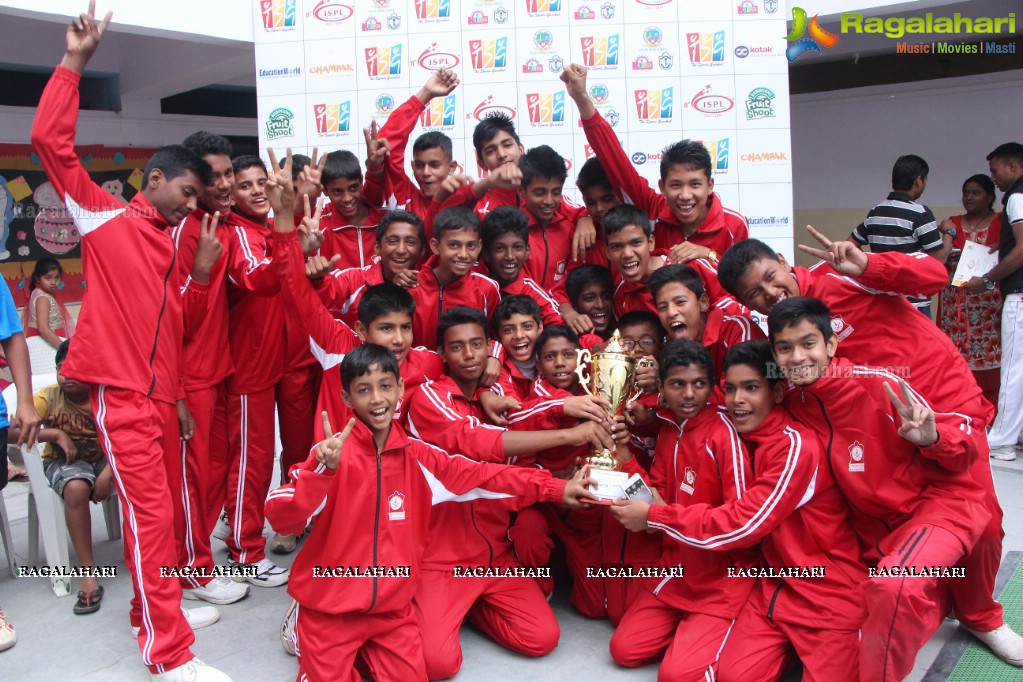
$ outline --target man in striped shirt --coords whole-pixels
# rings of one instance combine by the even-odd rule
[[[929,171],[927,163],[919,156],[907,155],[898,158],[892,170],[892,192],[869,212],[865,220],[853,230],[850,240],[862,247],[869,244],[872,252],[898,251],[904,253],[925,252],[944,262],[949,252],[935,218],[930,209],[916,201],[924,192]],[[930,317],[930,300],[910,298],[911,303]],[[954,235],[953,230],[948,243]]]

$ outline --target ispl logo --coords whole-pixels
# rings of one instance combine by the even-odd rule
[[[398,43],[388,48],[368,47],[364,49],[368,77],[378,77],[401,74],[402,45]]]
[[[502,114],[506,116],[511,120],[515,120],[516,114],[515,109],[504,105],[494,103],[494,96],[488,96],[475,107],[472,114],[466,114],[466,119],[473,118],[479,122],[491,114]]]
[[[425,50],[420,54],[417,60],[420,67],[428,70],[435,71],[442,69],[451,69],[458,65],[460,60],[457,54],[450,53],[439,51],[437,44],[433,43]]]
[[[581,41],[584,64],[589,67],[602,66],[617,66],[619,61],[619,52],[620,38],[618,33],[609,36],[597,38],[593,37],[582,37]]]
[[[423,128],[432,128],[448,126],[453,126],[455,119],[455,95],[451,94],[442,98],[436,98],[431,101],[421,114],[420,121]]]
[[[526,10],[530,15],[539,14],[544,14],[557,13],[561,11],[562,0],[526,0]]]
[[[450,0],[415,0],[416,12],[417,18],[421,20],[426,19],[433,19],[446,18],[450,16]]]
[[[687,33],[687,44],[690,62],[694,64],[707,64],[723,62],[725,49],[725,31],[716,31],[718,32],[704,34],[700,33]]]
[[[313,110],[317,133],[321,135],[333,134],[349,132],[350,128],[351,105],[350,100],[335,104],[315,104]]]
[[[565,94],[563,91],[554,93],[531,93],[526,95],[526,100],[529,119],[531,123],[559,123],[564,122],[565,108]]]
[[[351,18],[354,14],[353,8],[347,5],[331,0],[321,0],[307,16],[312,16],[321,22],[330,23],[339,23]]]
[[[821,47],[828,48],[833,47],[838,41],[838,37],[822,28],[818,22],[818,15],[814,15],[808,23],[806,11],[800,7],[793,7],[792,12],[793,22],[792,29],[786,37],[789,44],[786,50],[786,55],[789,61],[793,62],[805,53],[812,51],[821,54]],[[808,38],[803,37],[806,32],[810,33]]]
[[[692,108],[706,114],[720,114],[729,111],[733,108],[734,104],[733,100],[723,95],[716,95],[712,93],[711,85],[708,85],[702,89],[692,98],[691,103]]]
[[[672,119],[673,101],[673,86],[659,90],[653,89],[634,90],[634,95],[639,121],[666,121]]]
[[[473,69],[505,69],[507,62],[507,37],[502,37],[494,40],[481,40],[475,39],[469,41],[470,56]]]
[[[713,170],[718,171],[724,171],[728,169],[729,155],[729,146],[730,138],[725,138],[718,140],[713,140],[709,141],[705,140],[700,141],[707,149],[712,161]]]
[[[297,0],[260,0],[260,8],[264,29],[268,30],[295,27],[297,18]]]

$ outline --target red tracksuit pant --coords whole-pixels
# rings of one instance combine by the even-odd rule
[[[549,565],[551,552],[553,546],[552,537],[557,537],[565,547],[566,560],[573,582],[570,598],[572,605],[584,615],[591,618],[607,618],[606,596],[603,577],[588,577],[587,570],[602,567],[601,529],[603,509],[599,507],[567,511],[548,504],[539,504],[521,511],[509,532],[517,556],[523,565],[531,567],[544,567]],[[550,579],[538,579],[538,584],[547,594],[554,587]]]
[[[288,473],[293,465],[302,462],[307,458],[312,447],[314,423],[319,422],[319,415],[316,411],[316,404],[322,374],[322,370],[319,364],[312,364],[292,370],[287,370],[275,388],[280,436],[282,447],[280,463],[282,484],[288,483]]]
[[[182,493],[185,526],[183,542],[180,547],[179,564],[208,574],[215,568],[209,539],[223,502],[228,465],[226,440],[212,438],[215,414],[219,403],[226,400],[225,383],[186,393],[186,404],[194,422],[193,438],[184,442],[184,486]],[[182,577],[181,582],[183,588],[194,588],[207,584],[213,577]]]
[[[667,682],[705,681],[715,679],[718,657],[734,623],[732,619],[680,610],[663,602],[657,595],[647,590],[627,610],[611,640],[610,653],[615,662],[625,667],[642,667],[663,657],[657,679]]]
[[[131,573],[139,612],[133,613],[132,625],[141,626],[138,641],[144,663],[153,673],[161,673],[184,664],[194,657],[189,648],[195,638],[180,609],[181,588],[177,580],[160,577],[160,567],[176,566],[177,548],[174,543],[173,510],[162,439],[165,430],[177,431],[176,406],[155,401],[140,393],[108,386],[92,386],[90,397],[100,442],[111,468],[122,506],[124,549],[126,565]]]
[[[803,682],[831,682],[839,680],[856,680],[860,657],[860,632],[856,630],[829,630],[779,622],[768,618],[759,599],[754,597],[743,607],[721,653],[716,680],[740,682],[751,680],[769,681],[780,680],[788,669],[798,661],[803,662]]]
[[[901,681],[911,672],[917,653],[940,626],[950,607],[950,582],[969,578],[893,577],[877,577],[868,580],[864,589],[867,617],[863,625],[859,678],[865,682]],[[919,570],[935,566],[954,566],[960,563],[965,549],[962,541],[950,532],[938,526],[908,523],[893,532],[884,544],[898,548],[879,560],[878,569],[890,569],[894,567],[915,567]]]
[[[299,662],[299,672],[296,679],[302,682],[360,682],[362,678],[354,667],[357,653],[368,667],[371,679],[380,682],[410,682],[426,680],[420,630],[410,603],[398,611],[378,614],[353,613],[345,614],[329,614],[301,606],[297,612],[296,652]]]
[[[232,559],[242,564],[253,564],[265,558],[265,541],[262,534],[265,520],[264,506],[273,474],[275,442],[274,413],[274,388],[271,386],[263,390],[247,394],[229,394],[227,411],[228,433],[231,457],[227,483],[227,497],[225,506],[231,527],[231,533],[226,542]]]
[[[466,617],[489,637],[506,648],[526,656],[539,657],[549,654],[558,644],[560,633],[558,622],[544,594],[532,578],[493,578],[455,577],[452,570],[424,570],[413,603],[422,636],[427,675],[431,681],[449,679],[458,673],[463,660],[459,629]],[[494,566],[521,566],[511,555],[496,560]]]

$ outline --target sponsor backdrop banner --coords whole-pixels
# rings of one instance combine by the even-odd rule
[[[525,148],[547,143],[561,153],[571,166],[565,191],[577,198],[575,171],[590,155],[575,106],[558,78],[565,65],[574,61],[589,67],[588,87],[597,108],[616,130],[636,169],[656,187],[662,148],[686,137],[701,140],[712,153],[716,189],[725,204],[747,215],[752,235],[769,241],[785,254],[792,256],[792,181],[785,6],[780,0],[256,0],[255,37],[261,148],[290,146],[297,151],[348,149],[365,159],[364,127],[385,121],[391,111],[419,89],[433,71],[447,67],[458,74],[461,84],[450,96],[430,102],[412,139],[427,130],[441,130],[453,139],[455,159],[469,175],[481,175],[470,138],[476,122],[490,111],[503,111],[512,116]]]

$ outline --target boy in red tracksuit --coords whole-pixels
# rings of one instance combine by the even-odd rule
[[[588,329],[592,333],[606,340],[613,332],[615,320],[613,309],[613,283],[610,270],[606,267],[597,265],[583,265],[571,271],[565,281],[565,291],[569,301],[560,308],[565,311],[567,306],[571,306],[570,318],[573,313],[581,320],[581,326],[565,323],[579,333],[579,329]]]
[[[212,577],[214,563],[209,538],[225,500],[228,465],[227,448],[213,447],[214,443],[223,443],[224,435],[214,440],[212,430],[217,410],[226,411],[226,380],[234,370],[228,343],[227,256],[214,263],[210,276],[207,314],[194,334],[186,335],[182,371],[186,405],[193,422],[193,435],[180,445],[185,448],[184,469],[184,494],[188,499],[184,542],[181,547],[180,565],[208,575],[182,578],[183,596],[190,599],[201,599],[219,604],[231,603],[245,596],[250,589],[225,577]],[[206,187],[198,199],[199,207],[176,227],[172,235],[175,243],[179,277],[187,278],[195,261],[200,242],[204,238],[201,221],[218,212],[225,217],[230,211],[234,179],[230,143],[226,138],[201,130],[187,137],[182,144],[207,161],[214,173],[214,183]],[[222,225],[215,225],[215,236],[224,252],[230,249],[228,229]]]
[[[231,460],[228,474],[225,507],[231,529],[227,542],[231,561],[257,567],[256,576],[247,578],[250,583],[262,587],[275,587],[287,582],[287,569],[275,565],[265,555],[263,504],[273,476],[275,441],[274,419],[275,387],[283,378],[285,363],[285,309],[280,295],[280,278],[278,268],[272,261],[273,239],[268,217],[271,206],[267,191],[268,174],[262,160],[254,155],[234,158],[235,186],[233,192],[234,208],[228,226],[231,242],[228,254],[229,341],[236,372],[228,380],[227,434]]]
[[[655,302],[657,314],[668,339],[686,339],[695,340],[707,347],[721,376],[723,369],[724,355],[729,348],[741,342],[765,338],[763,331],[746,315],[727,315],[721,310],[710,306],[700,277],[690,265],[675,264],[663,267],[654,272],[647,283]]]
[[[718,656],[734,621],[755,584],[753,580],[733,581],[727,579],[727,569],[755,564],[758,555],[751,549],[735,548],[716,554],[688,546],[665,536],[659,565],[665,568],[684,567],[684,576],[669,574],[649,581],[641,581],[611,641],[611,655],[618,664],[635,668],[663,658],[659,680],[712,679]],[[658,494],[659,508],[678,513],[692,507],[724,504],[743,497],[751,479],[747,452],[730,423],[709,400],[715,382],[714,367],[705,348],[691,341],[674,341],[665,346],[659,369],[666,408],[658,412],[660,427],[655,456],[649,475],[621,444],[618,453],[626,472],[641,474]],[[618,519],[626,507],[610,507],[609,515]]]
[[[386,213],[376,227],[376,242],[374,248],[379,261],[361,268],[333,269],[333,264],[328,261],[326,277],[319,273],[309,274],[322,301],[335,316],[354,328],[358,320],[358,306],[362,295],[368,287],[387,282],[393,282],[400,272],[410,285],[417,281],[417,266],[426,244],[423,220],[416,214],[403,210],[393,210]]]
[[[972,420],[970,434],[979,453],[971,468],[971,476],[985,488],[986,510],[992,518],[964,563],[968,578],[952,583],[956,617],[1003,660],[1023,664],[1023,640],[1004,622],[1002,606],[992,598],[1002,552],[1002,511],[993,484],[985,426],[991,422],[994,410],[973,378],[964,359],[947,335],[914,309],[904,297],[929,298],[946,285],[948,276],[943,265],[925,254],[880,253],[868,255],[847,241],[831,242],[812,228],[807,229],[824,249],[799,248],[825,260],[810,268],[791,267],[782,256],[761,241],[749,239],[738,243],[720,260],[719,277],[723,286],[747,306],[766,316],[784,297],[809,296],[822,300],[832,313],[831,325],[840,341],[836,356],[867,365],[905,368],[915,387],[937,411],[964,414]]]
[[[437,97],[445,98],[458,86],[458,78],[451,70],[441,69],[433,73],[421,89],[390,113],[384,125],[379,129],[378,138],[387,141],[389,150],[382,177],[368,172],[362,195],[370,205],[385,205],[391,209],[404,209],[422,217],[425,223],[432,225],[433,218],[440,207],[440,203],[433,201],[444,179],[456,170],[451,139],[440,131],[429,131],[420,136],[412,146],[412,179],[405,172],[405,152],[412,130],[418,125],[427,106]]]
[[[525,276],[523,268],[530,255],[530,240],[528,218],[521,210],[510,207],[499,207],[486,215],[481,223],[482,257],[492,278],[498,283],[502,297],[513,295],[525,295],[534,299],[540,306],[543,325],[563,324],[564,320],[557,311],[558,306],[547,291],[540,287],[533,278]]]
[[[508,534],[510,520],[508,507],[473,501],[468,504],[440,507],[431,519],[430,536],[423,559],[422,581],[413,601],[421,626],[429,678],[445,679],[458,673],[462,659],[458,630],[466,616],[497,642],[524,655],[543,656],[555,648],[560,634],[555,617],[535,581],[528,577],[459,577],[458,569],[468,567],[523,569],[511,550]],[[479,395],[487,392],[480,382],[488,351],[484,316],[478,311],[461,306],[445,311],[439,324],[440,350],[448,369],[448,375],[422,385],[411,401],[408,431],[447,451],[484,462],[503,463],[548,446],[567,448],[585,443],[612,443],[606,424],[590,423],[555,431],[515,432],[484,424]]]
[[[732,244],[748,237],[748,222],[741,214],[723,206],[719,197],[713,192],[714,181],[711,175],[713,161],[704,144],[693,140],[683,140],[670,145],[663,150],[657,191],[636,171],[613,129],[597,111],[587,92],[585,67],[572,63],[565,68],[560,77],[578,107],[584,132],[611,183],[622,200],[640,207],[656,220],[654,235],[658,249],[668,249],[670,263],[685,263],[696,258],[704,258],[716,261]]]
[[[434,236],[430,241],[430,247],[434,255],[419,271],[417,285],[409,291],[416,303],[416,312],[413,319],[413,339],[417,344],[430,348],[437,348],[437,324],[443,311],[456,306],[468,306],[482,311],[488,319],[501,299],[499,287],[493,280],[472,270],[480,254],[481,246],[479,221],[473,212],[463,207],[456,207],[439,212],[434,223]]]
[[[368,343],[347,354],[341,366],[344,399],[356,415],[344,430],[317,444],[307,461],[292,470],[293,482],[275,490],[266,501],[267,515],[276,528],[299,533],[312,515],[318,516],[310,536],[295,560],[290,592],[299,604],[296,638],[300,669],[299,677],[313,682],[362,679],[353,666],[357,654],[365,661],[374,680],[426,680],[423,644],[411,601],[420,579],[432,506],[446,501],[463,502],[488,497],[500,499],[489,503],[515,509],[540,500],[578,504],[577,498],[591,496],[582,488],[585,478],[563,483],[543,472],[474,462],[409,438],[392,418],[402,387],[397,363],[391,350]],[[324,414],[325,430],[332,430]]]
[[[370,205],[362,196],[363,178],[362,167],[357,157],[351,151],[339,150],[327,154],[321,177],[324,192],[329,203],[320,219],[324,240],[319,253],[328,260],[340,256],[337,266],[341,270],[354,267],[362,268],[375,262],[377,258],[374,253],[375,227],[387,210],[377,205]]]
[[[766,341],[754,341],[731,348],[726,357],[725,383],[728,416],[749,452],[753,468],[740,497],[718,505],[661,506],[637,501],[622,502],[611,511],[633,530],[649,527],[664,531],[666,545],[677,542],[706,551],[723,552],[760,545],[764,564],[749,563],[729,570],[725,581],[761,579],[733,624],[719,655],[716,678],[724,680],[779,680],[784,676],[793,648],[803,664],[807,679],[856,679],[859,650],[859,628],[864,616],[861,586],[867,568],[859,562],[859,544],[848,523],[846,503],[823,461],[826,454],[814,433],[796,425],[778,404],[784,392]],[[686,470],[680,488],[683,493],[700,485],[700,472]],[[666,400],[674,393],[669,381],[665,386]],[[683,392],[674,394],[683,402],[690,399]]]
[[[194,638],[180,606],[181,588],[178,581],[160,578],[160,567],[177,565],[177,548],[174,543],[172,488],[166,463],[181,451],[165,452],[161,444],[163,431],[175,429],[175,401],[181,397],[182,308],[198,306],[205,313],[207,283],[191,280],[183,293],[174,263],[174,245],[168,231],[196,208],[196,198],[212,180],[210,167],[188,149],[178,146],[161,148],[147,163],[142,188],[127,208],[91,181],[74,150],[75,124],[79,106],[78,81],[110,21],[110,13],[97,25],[91,9],[72,21],[66,32],[67,50],[42,94],[31,133],[32,144],[51,183],[67,205],[82,237],[83,268],[90,283],[78,322],[75,340],[62,369],[63,375],[92,384],[90,395],[96,427],[122,503],[125,561],[132,574],[138,611],[133,610],[132,622],[140,627],[139,644],[143,661],[155,679],[228,681],[228,676],[197,661],[189,649]]]
[[[968,469],[977,455],[968,416],[933,412],[915,390],[899,378],[902,399],[892,391],[897,377],[884,370],[833,359],[838,342],[827,307],[815,298],[795,297],[776,304],[768,320],[775,361],[793,386],[785,403],[795,418],[828,439],[830,467],[850,507],[852,524],[867,559],[878,568],[864,588],[868,616],[862,626],[861,680],[902,680],[911,670],[918,651],[940,625],[949,608],[948,586],[963,577],[944,578],[929,575],[906,577],[904,571],[920,571],[933,567],[954,567],[969,554],[988,521],[983,487],[972,478]]]

